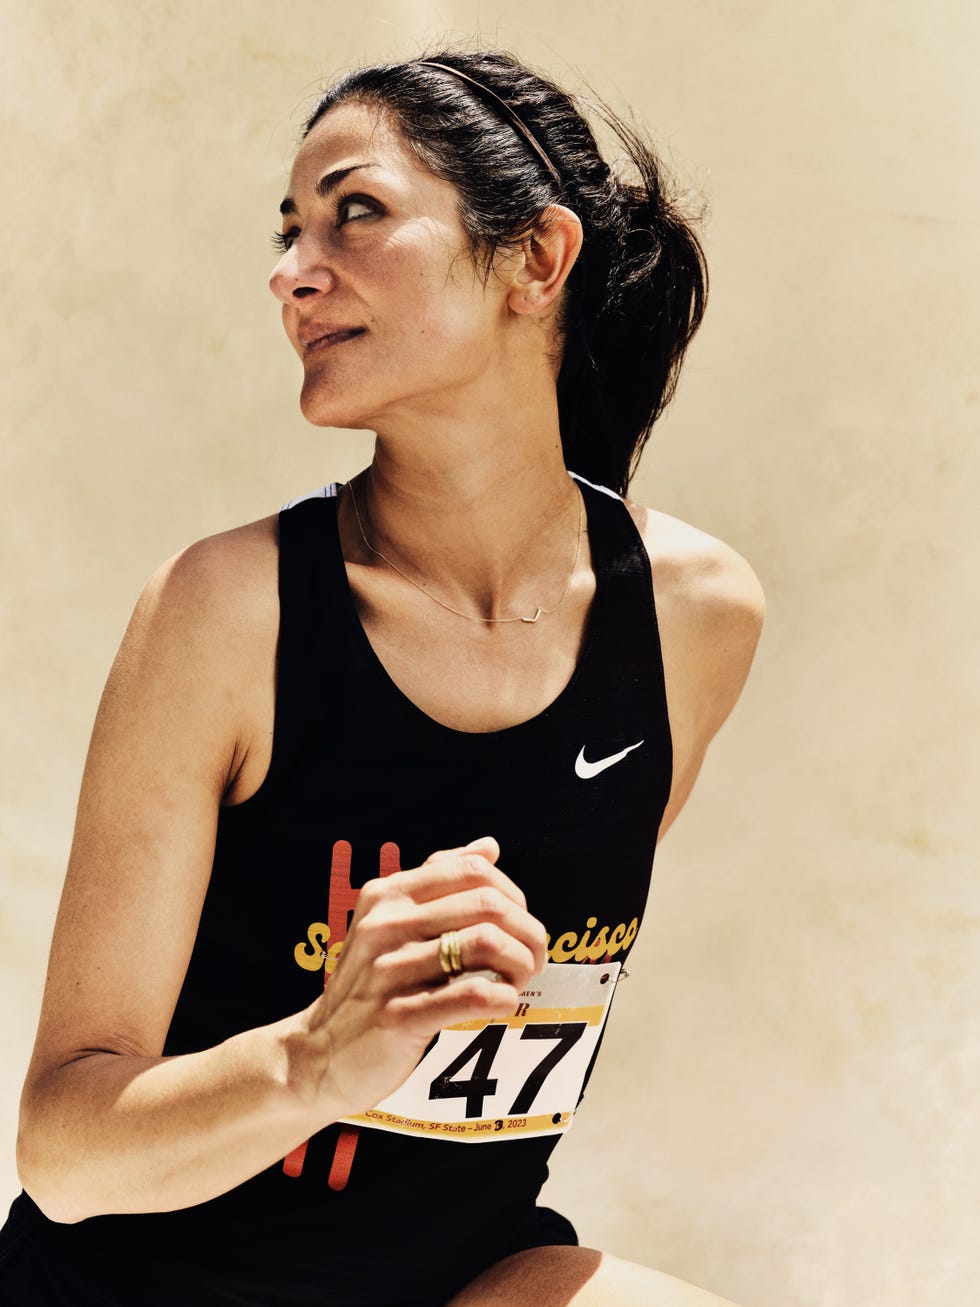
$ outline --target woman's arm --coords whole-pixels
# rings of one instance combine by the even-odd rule
[[[53,1220],[75,1221],[99,1212],[167,1209],[203,1200],[242,1180],[306,1137],[313,1123],[293,1092],[288,1046],[291,1022],[249,1032],[206,1052],[167,1060],[159,1057],[192,948],[211,867],[219,803],[243,752],[237,688],[249,657],[244,648],[270,618],[255,607],[256,586],[240,584],[259,558],[259,542],[246,531],[236,539],[203,540],[160,568],[140,597],[101,698],[84,773],[71,853],[55,929],[35,1049],[23,1092],[17,1163],[24,1187]]]
[[[544,962],[543,930],[524,912],[521,893],[493,866],[494,847],[429,861],[424,875],[401,872],[362,894],[345,952],[328,988],[308,1009],[273,1024],[241,1033],[206,1051],[166,1059],[160,1056],[195,938],[212,862],[219,804],[255,737],[256,703],[272,694],[277,626],[274,525],[267,522],[193,545],[158,571],[140,598],[102,696],[84,773],[71,855],[55,929],[35,1049],[23,1091],[17,1164],[25,1188],[50,1218],[69,1223],[102,1213],[168,1210],[200,1203],[259,1173],[332,1120],[375,1103],[408,1075],[432,1034],[444,1024],[511,1011],[518,987]],[[482,922],[469,944],[469,963],[501,971],[499,985],[478,978],[429,991],[440,975],[434,943],[445,921],[456,927]]]
[[[674,768],[671,791],[658,834],[660,840],[688,800],[712,739],[730,714],[746,683],[765,620],[765,601],[762,588],[751,566],[731,546],[679,520],[628,501],[651,561],[672,738]]]

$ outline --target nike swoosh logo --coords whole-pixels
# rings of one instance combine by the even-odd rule
[[[617,753],[593,762],[587,761],[584,756],[585,750],[584,745],[575,761],[575,774],[582,779],[590,779],[624,759],[629,753],[643,744],[643,739]]]

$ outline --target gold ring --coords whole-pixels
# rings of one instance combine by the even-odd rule
[[[441,969],[446,976],[458,975],[462,973],[464,969],[462,964],[459,940],[456,930],[442,932],[439,942],[439,961]]]

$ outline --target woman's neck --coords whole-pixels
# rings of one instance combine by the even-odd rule
[[[372,549],[381,552],[409,576],[447,604],[472,615],[499,616],[543,606],[568,578],[580,527],[581,498],[565,469],[556,420],[551,431],[535,436],[533,432],[476,431],[445,430],[440,440],[438,421],[430,427],[424,442],[395,440],[379,432],[372,464],[356,478],[354,486],[361,522],[359,526],[351,504],[342,502],[341,532],[348,560],[385,566]]]

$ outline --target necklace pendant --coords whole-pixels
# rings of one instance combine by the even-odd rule
[[[542,609],[538,607],[535,613],[532,617],[522,617],[520,620],[525,623],[532,624],[537,622],[542,613]]]

